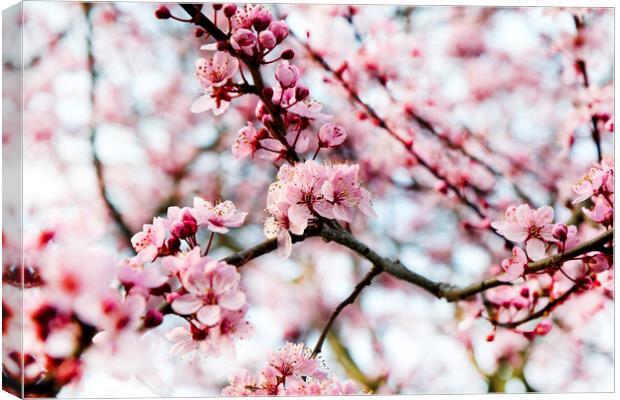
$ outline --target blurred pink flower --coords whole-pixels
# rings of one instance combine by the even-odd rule
[[[247,215],[247,212],[241,212],[237,210],[235,205],[230,201],[225,201],[215,205],[199,197],[195,197],[193,205],[192,214],[196,219],[198,225],[206,227],[213,232],[225,234],[230,230],[227,228],[236,228],[242,225]]]

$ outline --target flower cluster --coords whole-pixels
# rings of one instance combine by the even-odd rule
[[[247,370],[241,371],[229,379],[230,385],[222,390],[222,394],[226,396],[297,396],[320,395],[349,395],[362,393],[359,387],[351,380],[340,382],[334,377],[329,377],[318,359],[312,357],[309,349],[304,349],[303,344],[288,343],[277,352],[271,354],[266,367],[261,370],[258,378]]]
[[[304,163],[300,163],[293,166],[283,165],[278,172],[277,181],[271,184],[269,189],[266,210],[269,216],[264,225],[264,233],[269,238],[277,238],[279,254],[285,257],[289,257],[292,247],[291,233],[301,236],[310,221],[318,218],[335,219],[347,222],[352,222],[356,208],[369,217],[376,215],[371,206],[372,194],[359,183],[359,166],[342,164],[334,165],[324,164],[309,160]]]
[[[613,160],[605,159],[600,164],[593,167],[590,170],[580,181],[573,186],[573,190],[577,193],[577,197],[572,203],[579,203],[592,198],[593,205],[589,208],[583,208],[583,213],[596,223],[601,224],[606,227],[613,226],[614,200],[614,171]]]
[[[216,356],[223,352],[230,354],[234,352],[234,339],[244,339],[251,331],[251,326],[245,319],[247,309],[246,296],[239,288],[240,276],[235,267],[207,256],[215,233],[224,234],[243,224],[247,213],[239,211],[230,200],[215,204],[196,196],[191,208],[169,207],[166,218],[157,217],[132,238],[132,243],[138,254],[120,267],[119,279],[130,294],[140,294],[146,298],[161,297],[171,306],[169,311],[185,319],[190,325],[176,327],[167,333],[167,338],[174,343],[170,351],[172,355],[182,355],[196,350]],[[144,326],[148,328],[159,325],[164,317],[160,309],[154,308],[145,313]],[[211,232],[206,248],[202,251],[197,241],[197,232],[201,226]],[[158,257],[161,261],[160,269],[153,265],[147,269],[144,263],[153,263]],[[182,240],[187,245],[182,247]]]
[[[172,311],[188,320],[190,327],[178,327],[167,333],[167,338],[175,343],[170,351],[172,355],[181,355],[197,349],[206,354],[219,355],[222,351],[228,353],[234,352],[233,339],[243,339],[251,332],[251,326],[244,319],[247,309],[246,296],[239,288],[240,275],[234,266],[206,257],[200,257],[200,248],[196,247],[182,258],[174,257],[163,261],[173,274],[179,277],[182,290],[168,294],[167,298],[171,303]]]
[[[247,213],[238,211],[230,200],[215,204],[196,196],[193,208],[168,207],[167,218],[154,217],[152,224],[145,224],[142,231],[135,234],[131,240],[133,246],[137,254],[132,260],[133,265],[153,261],[159,256],[174,255],[178,252],[183,239],[191,247],[196,246],[196,233],[199,227],[204,227],[214,233],[227,233],[229,228],[236,228],[243,224]]]

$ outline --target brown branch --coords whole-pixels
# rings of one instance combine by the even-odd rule
[[[244,54],[235,51],[229,47],[230,54],[242,61],[249,70],[253,80],[254,92],[266,106],[273,120],[273,127],[272,132],[278,141],[284,145],[287,151],[286,155],[287,161],[292,164],[299,161],[299,157],[286,139],[286,129],[280,113],[270,99],[264,94],[265,85],[260,70],[260,65],[255,60]],[[207,17],[202,13],[199,6],[192,4],[179,4],[191,18],[194,24],[204,29],[215,39],[219,42],[228,40],[228,35],[222,31]]]
[[[322,330],[312,353],[312,357],[316,357],[321,352],[322,346],[333,323],[346,306],[354,303],[357,298],[366,286],[369,286],[374,278],[382,272],[381,268],[376,265],[374,265],[361,281],[356,284],[351,294],[336,307]]]
[[[98,75],[95,65],[95,61],[93,45],[93,28],[91,18],[91,11],[93,6],[89,4],[84,4],[84,10],[88,28],[87,35],[87,63],[90,75],[91,88],[90,89],[91,114],[90,129],[90,135],[89,139],[93,165],[96,174],[98,190],[108,212],[121,233],[125,245],[131,248],[131,238],[133,234],[131,230],[125,222],[122,215],[113,203],[108,192],[104,176],[103,165],[97,154],[96,147],[97,133],[98,131],[95,120],[96,96],[95,92]]]
[[[599,120],[597,115],[591,115],[591,120],[592,128],[591,135],[595,145],[597,152],[598,161],[601,162],[602,158],[602,152],[600,136],[598,125]],[[586,61],[582,59],[578,59],[576,62],[576,65],[583,78],[583,82],[585,89],[589,88],[590,84],[587,70]],[[582,18],[576,15],[572,15],[577,32],[577,36],[581,35],[581,33],[585,27],[585,23]]]

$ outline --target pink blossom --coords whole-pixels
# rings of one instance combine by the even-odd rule
[[[260,138],[256,130],[252,124],[248,121],[247,125],[239,130],[237,139],[233,145],[232,150],[233,156],[237,159],[239,159],[254,155],[259,147],[259,140]]]
[[[192,236],[197,232],[197,224],[196,220],[191,213],[191,209],[187,207],[181,208],[174,206],[168,208],[166,225],[172,236],[182,239]]]
[[[218,51],[210,59],[200,58],[195,62],[196,71],[196,75],[204,89],[212,87],[220,87],[227,83],[236,73],[238,71],[239,63],[238,59],[226,52]]]
[[[527,263],[527,257],[524,251],[520,247],[514,246],[512,252],[512,258],[509,258],[502,261],[501,265],[504,271],[505,272],[496,278],[502,282],[509,282],[518,278],[522,276],[525,270],[525,267]]]
[[[310,350],[305,348],[303,344],[286,343],[277,353],[272,353],[268,359],[268,363],[271,367],[275,368],[282,377],[297,375],[301,377],[311,376],[317,378],[325,378],[325,373],[319,369],[319,362],[316,358],[312,358]]]
[[[614,172],[613,161],[606,159],[604,159],[599,166],[592,167],[588,173],[578,182],[573,186],[573,190],[579,195],[573,200],[573,203],[581,202],[602,191],[609,193],[614,193]]]
[[[321,192],[321,188],[326,181],[328,177],[326,168],[322,165],[309,159],[303,164],[297,164],[293,171],[294,177],[286,186],[283,191],[281,200],[291,205],[288,211],[289,218],[293,224],[300,226],[306,224],[311,214],[316,213],[325,218],[334,219],[333,206],[328,203]]]
[[[241,309],[234,311],[224,313],[219,323],[209,331],[209,339],[213,349],[213,354],[217,356],[222,353],[234,357],[236,352],[234,344],[235,340],[243,340],[249,338],[253,331],[252,325],[244,318],[248,308],[246,303]]]
[[[181,315],[187,315],[196,314],[198,321],[207,326],[212,326],[218,324],[224,312],[240,310],[244,305],[246,300],[245,294],[237,288],[241,277],[234,266],[202,256],[197,263],[191,265],[181,273],[181,281],[187,293],[175,299],[172,303],[172,310]]]
[[[235,205],[230,201],[225,201],[215,205],[199,197],[195,197],[193,205],[192,214],[196,219],[198,225],[206,227],[213,232],[224,234],[228,232],[230,228],[236,228],[242,225],[248,213],[238,211]]]
[[[286,258],[290,256],[292,249],[292,239],[289,231],[297,235],[302,235],[307,225],[307,222],[311,215],[309,209],[304,217],[299,219],[302,224],[296,224],[289,219],[288,212],[291,206],[287,203],[283,202],[278,203],[270,205],[266,210],[269,215],[264,224],[264,234],[269,239],[277,238],[277,252],[281,257]]]
[[[50,291],[54,294],[53,298],[63,307],[70,305],[87,295],[95,296],[107,290],[113,279],[116,263],[115,259],[106,252],[98,249],[83,249],[78,247],[65,246],[51,248],[41,261],[43,266],[41,273],[43,279]]]
[[[596,273],[600,273],[605,271],[611,268],[608,258],[604,254],[600,253],[596,253],[596,254],[585,259],[587,265],[592,271]]]
[[[310,100],[306,99],[296,103],[288,109],[292,113],[304,118],[316,120],[328,120],[332,118],[332,115],[326,114],[321,112],[323,105],[319,102],[315,100]]]
[[[184,327],[176,327],[166,333],[166,339],[174,343],[169,352],[171,357],[181,356],[194,351],[198,351],[205,354],[209,353],[211,350],[211,346],[207,338],[207,333],[201,329],[197,328],[190,324],[190,328]]]
[[[152,224],[145,224],[142,231],[135,234],[131,239],[132,246],[138,255],[134,257],[133,261],[137,263],[152,262],[157,256],[160,248],[164,245],[165,235],[164,219],[157,217],[155,217]]]
[[[498,233],[510,240],[516,242],[525,242],[527,255],[534,261],[542,259],[546,254],[545,242],[555,242],[556,240],[553,235],[553,220],[554,212],[552,208],[548,206],[544,206],[534,210],[525,204],[518,207],[510,207],[506,212],[504,220],[499,221],[495,221],[490,225],[496,229]]]
[[[584,214],[595,222],[599,223],[605,226],[609,226],[613,224],[614,208],[610,205],[608,200],[601,196],[595,197],[593,209],[582,208]]]
[[[346,140],[347,134],[343,127],[330,123],[328,123],[323,125],[320,129],[318,136],[319,140],[319,146],[327,148],[336,146],[341,144]]]
[[[144,268],[142,264],[137,264],[137,265],[127,262],[120,266],[117,276],[119,280],[128,290],[135,291],[141,291],[161,287],[168,279],[167,277],[159,273],[156,269],[150,268]]]
[[[279,63],[276,69],[276,73],[275,75],[276,79],[280,84],[283,89],[291,88],[296,84],[299,77],[299,70],[296,66],[289,63],[288,61],[284,60]]]
[[[213,110],[213,114],[217,116],[222,114],[229,108],[230,102],[226,95],[220,95],[216,93],[211,89],[205,89],[206,93],[197,99],[191,106],[190,111],[194,113],[199,113],[211,110]]]
[[[358,208],[365,214],[372,217],[377,216],[371,206],[370,201],[372,196],[370,192],[364,188],[360,186],[358,177],[359,171],[359,165],[355,164],[350,166],[346,165],[338,165],[334,167],[329,179],[325,181],[321,189],[322,193],[329,202],[335,206],[333,210],[335,218],[351,223],[353,215],[353,209]]]

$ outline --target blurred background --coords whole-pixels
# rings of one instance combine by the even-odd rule
[[[296,52],[295,62],[302,70],[302,81],[330,115],[350,133],[344,146],[327,155],[332,160],[360,162],[363,179],[375,196],[376,220],[356,220],[352,227],[357,236],[387,257],[399,258],[408,267],[431,278],[463,285],[490,275],[508,254],[501,239],[475,227],[480,218],[453,198],[436,190],[434,178],[405,153],[399,143],[362,116],[331,74],[311,59],[305,42],[335,69],[346,64],[345,77],[355,84],[361,97],[404,135],[411,135],[427,157],[448,164],[447,173],[462,174],[490,204],[490,220],[498,219],[509,204],[553,205],[559,222],[571,217],[571,187],[598,157],[591,135],[590,115],[613,113],[613,10],[574,10],[550,8],[512,8],[307,5],[269,5],[273,15],[285,18],[293,34],[286,41]],[[128,238],[171,205],[190,206],[193,197],[231,200],[249,215],[243,227],[215,242],[213,256],[220,257],[264,241],[262,226],[267,189],[278,168],[265,160],[234,160],[230,150],[240,128],[254,119],[255,97],[238,98],[223,116],[190,113],[190,105],[201,93],[193,68],[206,38],[195,38],[192,25],[153,17],[157,4],[50,2],[24,2],[24,134],[23,209],[26,246],[50,230],[61,240],[103,243],[122,257],[131,255]],[[613,391],[613,300],[599,291],[576,298],[557,310],[556,325],[549,335],[532,341],[508,331],[498,331],[494,342],[485,341],[492,325],[471,317],[471,303],[449,304],[390,277],[382,277],[341,315],[323,351],[327,366],[339,376],[352,378],[379,393],[475,393],[491,391]],[[170,316],[122,358],[87,353],[87,372],[80,384],[65,388],[60,397],[202,396],[218,394],[230,374],[242,367],[258,369],[267,354],[288,340],[313,344],[333,308],[348,295],[369,265],[346,250],[316,239],[296,245],[289,261],[268,254],[240,270],[250,306],[248,317],[256,329],[250,339],[238,343],[237,359],[170,359],[164,333],[182,322]],[[406,111],[413,108],[441,128],[442,141],[411,128]],[[461,143],[499,171],[497,175],[453,152],[446,143]],[[601,126],[602,154],[613,156],[613,136]],[[587,60],[589,84],[586,88],[574,63],[577,58]],[[576,42],[575,14],[587,21],[581,38]],[[263,73],[269,83],[274,82],[271,66]],[[173,14],[186,17],[178,6],[169,5]],[[16,138],[4,131],[5,146]]]

